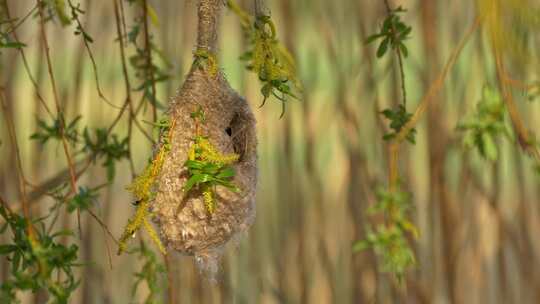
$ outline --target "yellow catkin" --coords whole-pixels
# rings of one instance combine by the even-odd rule
[[[167,154],[170,150],[170,146],[172,135],[172,130],[175,124],[174,119],[166,132],[162,134],[163,143],[152,161],[144,170],[126,189],[132,193],[139,202],[134,216],[129,220],[119,241],[119,246],[118,255],[126,250],[129,239],[143,226],[150,238],[163,253],[166,253],[165,249],[160,240],[156,232],[148,221],[149,212],[148,210],[150,202],[152,198],[152,188],[158,175],[161,171]]]
[[[144,228],[148,234],[149,237],[159,249],[161,253],[166,254],[166,250],[161,241],[157,233],[149,222],[146,216],[143,220],[143,224]]]
[[[214,76],[217,75],[218,69],[218,62],[216,56],[216,55],[209,51],[204,49],[197,49],[194,54],[196,62],[201,66],[204,65],[204,68],[206,68],[210,75]]]
[[[213,214],[215,211],[216,205],[215,207],[215,202],[213,197],[213,193],[212,189],[209,188],[211,187],[207,187],[203,192],[203,198],[207,211],[211,214]]]
[[[209,141],[209,140],[204,138],[200,138],[196,143],[198,148],[201,149],[200,158],[205,161],[211,162],[212,163],[228,165],[238,161],[240,155],[236,154],[223,154],[218,151]]]
[[[140,228],[148,214],[148,201],[144,200],[139,202],[134,216],[129,220],[119,241],[119,247],[118,254],[123,253],[127,248],[127,243],[130,238]]]

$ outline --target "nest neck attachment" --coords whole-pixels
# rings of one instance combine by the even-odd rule
[[[221,10],[223,5],[222,0],[200,0],[198,7],[198,27],[197,50],[204,51],[213,54],[217,54],[218,38],[218,29],[220,20]]]

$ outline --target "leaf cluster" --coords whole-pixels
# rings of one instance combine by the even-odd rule
[[[410,34],[412,30],[412,27],[407,25],[401,20],[400,13],[407,12],[401,6],[395,9],[390,10],[381,27],[379,33],[372,35],[367,38],[366,43],[371,43],[377,40],[381,41],[378,46],[376,54],[379,59],[386,54],[389,48],[399,51],[406,57],[408,56],[408,50],[404,42],[406,40],[410,38]]]
[[[464,132],[463,143],[464,147],[469,148],[475,148],[480,154],[484,158],[490,161],[496,161],[499,155],[496,139],[502,136],[511,137],[505,122],[505,116],[506,110],[505,105],[499,93],[494,89],[488,86],[484,86],[482,93],[482,97],[476,106],[476,111],[467,117],[457,125],[457,130]]]
[[[285,106],[288,97],[297,98],[292,89],[300,90],[300,86],[296,76],[296,69],[293,57],[277,38],[275,26],[270,16],[261,15],[252,18],[233,1],[227,1],[229,8],[239,16],[244,33],[250,44],[249,49],[239,58],[247,63],[246,68],[251,71],[255,72],[262,84],[261,93],[264,97],[261,108],[270,96],[277,98],[282,104],[282,112],[280,117],[284,116]]]
[[[187,171],[188,179],[183,188],[184,192],[188,193],[194,188],[198,188],[202,193],[203,199],[208,212],[211,214],[216,210],[215,193],[216,186],[223,186],[234,192],[240,192],[240,190],[232,181],[235,175],[234,169],[231,165],[239,160],[239,155],[235,154],[226,155],[219,152],[207,137],[197,134],[191,147],[188,153],[188,159],[184,165]],[[203,110],[200,108],[190,116],[195,120],[197,124],[204,122],[205,115]]]
[[[400,131],[411,118],[412,114],[407,112],[405,106],[399,105],[395,110],[389,109],[384,109],[381,113],[386,119],[390,120],[390,128],[394,131],[386,134],[382,138],[387,141],[393,139]],[[406,137],[406,140],[413,144],[417,143],[415,138],[417,130],[414,128],[409,131]]]
[[[79,281],[75,279],[73,268],[77,259],[78,247],[74,244],[67,246],[56,240],[61,236],[70,235],[70,232],[62,231],[52,234],[48,234],[42,219],[35,221],[32,225],[41,229],[30,229],[28,220],[7,210],[4,206],[0,204],[0,217],[6,222],[0,229],[0,233],[5,233],[9,226],[12,233],[12,239],[11,243],[0,245],[0,255],[5,257],[10,263],[10,275],[0,286],[0,302],[5,303],[19,303],[17,296],[17,291],[30,291],[34,293],[40,290],[48,291],[50,303],[66,303],[72,293],[79,285]]]
[[[90,188],[80,186],[78,191],[67,203],[67,209],[70,213],[76,210],[84,211],[90,208],[97,199],[99,195],[98,190],[102,187]]]
[[[368,210],[370,214],[383,214],[386,218],[386,223],[373,228],[367,228],[366,238],[357,242],[353,245],[353,251],[357,252],[368,249],[373,249],[382,262],[382,271],[393,274],[401,282],[407,269],[415,265],[415,261],[414,254],[408,243],[407,236],[418,237],[418,231],[414,224],[408,218],[408,212],[411,207],[411,194],[400,190],[388,191],[379,188],[376,193],[377,197],[377,203]]]
[[[86,127],[80,135],[78,124],[82,116],[78,116],[65,126],[63,131],[61,119],[57,118],[50,124],[43,120],[38,119],[38,130],[32,134],[30,138],[39,141],[42,145],[52,139],[61,141],[63,136],[72,145],[82,145],[78,153],[87,153],[92,156],[93,161],[99,158],[104,158],[102,165],[106,170],[109,183],[114,179],[115,173],[115,166],[116,162],[129,157],[129,139],[127,136],[120,140],[116,134],[109,134],[109,130],[102,128],[97,128],[93,130]]]
[[[71,144],[75,144],[78,142],[79,136],[77,128],[78,123],[82,117],[80,115],[76,117],[70,122],[66,124],[64,117],[60,115],[54,119],[54,120],[50,125],[45,121],[39,118],[37,122],[38,126],[38,131],[32,134],[30,138],[38,141],[42,144],[46,143],[51,139],[53,139],[61,141],[63,137]]]
[[[111,182],[114,178],[116,170],[116,162],[129,157],[129,137],[126,137],[120,140],[116,134],[109,135],[107,129],[101,128],[94,129],[94,136],[91,135],[91,131],[85,127],[83,134],[84,144],[82,151],[89,153],[94,156],[94,160],[98,158],[104,158],[102,166],[106,168],[108,181]]]

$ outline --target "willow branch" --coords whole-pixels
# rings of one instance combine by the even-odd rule
[[[54,119],[54,115],[46,103],[40,92],[38,83],[32,75],[24,49],[25,48],[18,48],[18,52],[20,53],[26,73],[31,81],[35,91],[37,97],[43,107],[50,116]],[[20,43],[16,30],[17,26],[14,26],[12,21],[12,35],[14,39],[17,43]],[[9,7],[6,0],[4,2],[4,6],[6,14],[9,20],[12,20],[10,13]],[[38,4],[35,6],[37,7],[40,5]]]
[[[512,94],[508,87],[505,75],[506,75],[503,60],[499,51],[495,46],[494,49],[494,53],[497,75],[501,91],[512,122],[513,128],[517,136],[519,144],[523,150],[531,155],[540,164],[540,153],[530,133],[526,127],[520,115]]]
[[[407,98],[405,80],[405,76],[403,64],[403,58],[402,53],[400,47],[396,47],[395,50],[396,56],[398,60],[398,63],[401,81],[402,101],[404,107],[406,107],[407,102]],[[390,16],[392,14],[392,10],[388,2],[388,0],[384,0],[384,2],[387,12],[387,16]],[[396,37],[396,31],[393,25],[392,25],[390,30],[391,30],[393,36]]]
[[[33,226],[32,226],[27,195],[26,185],[24,175],[22,164],[20,151],[15,130],[13,119],[11,115],[8,110],[8,107],[5,100],[3,89],[0,93],[0,101],[4,114],[6,126],[8,130],[10,140],[12,148],[15,150],[16,160],[17,173],[19,187],[18,187],[21,198],[23,212],[25,219],[29,222],[28,229],[28,234],[33,236]]]
[[[391,142],[390,144],[389,175],[389,180],[390,188],[393,189],[396,187],[398,180],[398,173],[397,166],[399,150],[399,146],[404,140],[409,133],[416,125],[434,98],[440,91],[451,69],[454,65],[461,52],[480,24],[480,18],[476,18],[476,19],[469,29],[466,31],[465,35],[453,51],[450,56],[445,66],[439,75],[431,84],[425,96],[423,97],[411,118],[403,127]]]
[[[144,37],[145,45],[146,61],[147,59],[146,66],[146,72],[149,74],[151,83],[151,92],[153,100],[152,101],[152,111],[153,119],[154,123],[157,122],[157,115],[156,92],[156,86],[154,76],[154,72],[152,60],[152,52],[150,43],[150,39],[148,19],[148,5],[147,0],[142,0],[143,10],[143,17]]]
[[[81,32],[81,37],[85,46],[88,55],[91,62],[94,74],[94,77],[96,85],[96,89],[100,98],[105,102],[111,106],[115,108],[120,108],[109,101],[105,96],[102,91],[100,84],[98,73],[97,65],[92,51],[89,44],[88,40],[84,34],[85,30],[77,14],[74,14],[73,16]],[[69,5],[72,10],[76,9],[71,0],[67,0]]]

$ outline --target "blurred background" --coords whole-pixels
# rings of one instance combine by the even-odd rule
[[[280,120],[281,104],[272,98],[259,110],[262,99],[259,81],[238,58],[247,48],[238,17],[226,9],[222,21],[219,62],[233,88],[248,98],[258,121],[259,177],[256,220],[248,235],[227,250],[217,284],[211,284],[201,278],[191,258],[172,254],[159,262],[165,264],[172,287],[167,293],[167,274],[163,274],[158,283],[164,298],[173,297],[176,303],[538,303],[540,299],[540,205],[540,179],[532,170],[534,163],[511,139],[497,139],[499,155],[497,162],[485,161],[476,151],[462,148],[462,134],[455,129],[464,116],[473,112],[485,86],[497,87],[495,64],[485,26],[477,30],[461,54],[443,86],[417,127],[416,145],[403,143],[400,164],[402,188],[412,193],[413,211],[409,214],[421,233],[417,240],[411,240],[418,264],[407,273],[403,289],[390,275],[382,273],[373,251],[352,252],[354,242],[364,238],[367,225],[374,221],[366,210],[376,202],[375,188],[388,184],[387,144],[382,138],[389,126],[379,111],[398,105],[401,99],[400,73],[394,56],[376,57],[376,44],[365,44],[366,37],[377,32],[386,15],[384,1],[340,0],[267,0],[280,38],[297,60],[298,76],[304,87],[299,100],[289,100],[285,116]],[[97,92],[92,63],[80,35],[74,35],[76,24],[64,27],[57,20],[47,23],[46,29],[60,101],[68,122],[81,114],[80,127],[108,127],[116,118],[126,97],[113,1],[77,0],[85,12],[79,16],[86,32],[92,37],[91,49],[94,56],[102,92],[114,107],[104,101]],[[30,184],[44,186],[48,192],[67,180],[65,159],[60,141],[50,141],[43,145],[28,138],[38,130],[37,119],[50,120],[25,69],[21,52],[15,49],[2,49],[0,78],[9,110],[0,114],[0,194],[15,205],[18,200],[15,153],[9,141],[4,121],[7,112],[14,120],[25,174]],[[412,26],[404,68],[409,112],[413,111],[475,18],[484,1],[390,1],[391,7],[404,6],[403,21]],[[72,239],[81,246],[79,260],[86,265],[77,269],[82,282],[70,303],[143,303],[149,291],[143,283],[133,296],[134,275],[144,264],[135,254],[115,256],[115,245],[92,218],[84,214],[81,225],[83,235]],[[149,0],[149,30],[153,40],[155,64],[172,77],[156,85],[157,99],[164,107],[177,90],[191,66],[196,36],[196,0],[157,1]],[[16,29],[29,69],[47,106],[55,109],[34,1],[7,0],[12,18],[30,17]],[[132,177],[128,160],[117,163],[115,181],[101,189],[94,209],[117,238],[134,210],[131,196],[125,189]],[[527,84],[538,80],[538,55],[508,55],[508,72],[518,81]],[[152,134],[151,126],[143,123],[132,130],[131,147],[134,170],[140,173],[152,153],[152,145],[140,129]],[[515,99],[526,125],[532,130],[540,128],[540,104],[527,98],[526,90],[514,89]],[[107,173],[99,160],[82,174],[77,184],[93,187],[107,183]],[[54,201],[36,187],[30,187],[33,217],[46,213]],[[127,33],[141,12],[139,6],[120,0]],[[113,132],[123,139],[129,130],[128,115],[123,115]],[[58,226],[76,228],[77,218],[73,214],[61,216]],[[138,115],[139,121],[152,121],[152,106],[144,106]],[[24,303],[44,303],[40,295],[21,294]],[[539,9],[535,2],[512,0],[526,9]],[[6,259],[0,261],[0,281],[8,275]],[[523,29],[533,42],[538,28]],[[136,71],[130,67],[128,73],[136,87]],[[126,57],[132,56],[136,49],[126,44]],[[131,98],[138,101],[142,93],[133,91]],[[107,252],[107,245],[112,252],[112,269]],[[84,155],[75,155],[76,161],[84,163]],[[0,243],[8,240],[9,234],[2,234]],[[250,7],[247,0],[238,3]]]

